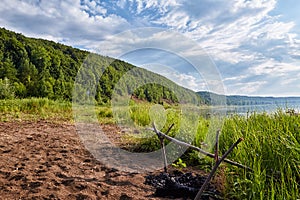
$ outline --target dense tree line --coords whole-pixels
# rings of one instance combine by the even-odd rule
[[[51,99],[60,99],[72,101],[72,92],[74,88],[74,82],[77,76],[76,84],[77,94],[81,94],[82,98],[88,98],[87,90],[86,86],[96,86],[96,90],[93,97],[98,104],[104,104],[110,102],[115,85],[125,73],[136,67],[126,62],[99,55],[93,55],[88,52],[50,41],[39,39],[29,38],[17,33],[0,28],[0,99],[11,98],[44,97]],[[173,89],[180,92],[176,94],[184,98],[188,103],[190,100],[200,102],[200,98],[196,97],[192,91],[180,87],[163,77],[148,71],[140,69],[136,75],[141,78],[140,82],[150,77],[153,83],[147,84],[137,88],[133,91],[129,91],[130,87],[122,91],[120,89],[119,93],[124,93],[129,92],[136,98],[143,99],[152,102],[159,102],[163,101],[174,102],[178,102],[178,97],[174,94]],[[133,73],[125,83],[131,85],[136,81]],[[90,67],[77,77],[79,69],[87,64]],[[155,83],[164,83],[163,86]],[[171,87],[165,87],[166,85]]]
[[[10,83],[14,89],[15,97],[23,98],[26,97],[47,97],[51,99],[66,99],[71,100],[72,94],[71,95],[74,79],[76,73],[87,53],[87,52],[49,41],[38,39],[27,38],[22,35],[4,29],[0,29],[0,79]]]

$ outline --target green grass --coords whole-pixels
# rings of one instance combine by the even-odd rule
[[[0,121],[26,120],[42,120],[59,121],[63,121],[74,122],[74,116],[76,113],[72,106],[71,102],[56,100],[52,100],[45,98],[30,98],[26,99],[18,99],[4,100],[0,100]],[[107,106],[96,106],[92,105],[90,106],[78,106],[78,110],[75,111],[79,112],[88,110],[92,113],[96,113],[96,118],[100,123],[109,124],[114,124],[112,109]]]
[[[153,121],[161,131],[166,132],[170,125],[174,123],[174,126],[168,135],[173,136],[185,141],[190,141],[197,146],[201,146],[202,142],[208,143],[213,141],[214,134],[217,129],[221,127],[222,133],[220,136],[220,154],[224,153],[238,138],[243,137],[244,141],[235,149],[230,153],[228,158],[252,168],[253,172],[243,170],[227,164],[222,164],[222,169],[225,174],[224,184],[226,189],[225,194],[228,199],[269,199],[273,200],[290,199],[300,199],[299,193],[300,181],[300,116],[287,114],[279,109],[275,114],[253,114],[247,117],[237,115],[226,118],[222,122],[215,116],[208,118],[205,116],[198,116],[191,114],[195,111],[193,107],[183,107],[168,105],[156,105],[148,103],[140,103],[130,102],[129,107],[118,107],[113,109],[108,106],[82,106],[78,111],[87,111],[87,117],[96,116],[96,120],[101,123],[120,124],[129,122],[141,130],[151,126]],[[34,98],[30,99],[0,100],[0,121],[19,120],[36,120],[38,119],[72,121],[74,112],[71,103],[60,101],[54,101],[47,99]],[[148,152],[156,150],[160,148],[159,141],[156,136],[152,131],[142,131],[138,138],[136,134],[126,135],[126,139],[133,145],[132,150]],[[213,163],[213,159],[200,157],[194,151],[189,151],[182,156],[183,163],[198,165],[203,169],[210,170]]]
[[[200,146],[202,142],[208,143],[214,141],[215,131],[218,127],[222,130],[219,147],[221,155],[239,138],[243,136],[244,140],[229,156],[230,159],[250,167],[255,171],[251,172],[247,171],[226,164],[222,165],[226,178],[224,182],[226,189],[225,193],[228,199],[259,199],[263,200],[268,199],[274,200],[289,199],[300,199],[299,193],[300,181],[300,116],[286,114],[286,113],[279,109],[275,114],[258,114],[254,113],[248,117],[235,115],[224,119],[223,124],[218,121],[217,117],[213,117],[209,119],[203,116],[199,116],[197,126],[197,133],[193,141],[193,145]],[[168,113],[165,125],[161,130],[166,131],[169,125],[174,122],[176,126],[170,134],[172,136],[179,132],[184,132],[189,137],[189,129],[195,126],[195,122],[188,117],[186,118],[181,115],[178,108],[171,107],[164,112]],[[208,158],[198,157],[198,153],[189,150],[182,158],[184,162],[203,165],[201,169],[208,169],[213,163],[212,159]],[[149,137],[142,139],[137,139],[135,147],[137,151],[152,151],[160,148],[157,137]],[[150,108],[145,105],[140,108],[135,104],[136,108],[132,110],[132,116],[137,124],[144,125],[149,124],[150,119],[146,118]],[[145,119],[147,119],[147,123],[144,123]]]
[[[65,120],[69,121],[72,120],[72,110],[71,103],[62,101],[56,101],[50,100],[46,98],[32,98],[28,99],[20,99],[4,100],[0,100],[0,121],[23,120],[37,120],[41,119],[48,120]]]
[[[260,114],[253,114],[248,118],[237,116],[229,118],[225,121],[220,139],[220,150],[224,153],[234,141],[241,137],[245,140],[239,145],[238,149],[234,150],[229,156],[230,159],[234,160],[250,167],[255,171],[252,173],[248,173],[233,167],[229,167],[227,173],[227,192],[228,196],[240,199],[299,199],[300,169],[300,116],[291,116],[279,110],[274,115]]]

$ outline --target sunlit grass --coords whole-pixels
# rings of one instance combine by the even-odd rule
[[[38,120],[42,119],[47,120],[47,119],[52,120],[61,120],[72,121],[72,110],[71,103],[62,101],[56,101],[50,100],[46,98],[31,98],[29,99],[20,99],[4,100],[0,100],[0,121],[23,120]]]
[[[251,173],[247,173],[235,168],[228,168],[227,179],[228,190],[227,195],[241,199],[299,199],[300,169],[300,117],[286,114],[280,110],[273,115],[263,114],[253,114],[248,118],[239,116],[235,116],[227,119],[222,130],[222,134],[220,140],[220,148],[223,153],[238,137],[243,137],[245,141],[240,144],[238,149],[234,151],[230,154],[229,158],[252,168],[255,172]]]
[[[126,134],[125,140],[132,144],[131,150],[147,152],[156,150],[160,148],[159,141],[153,131],[146,131],[154,122],[162,132],[166,132],[170,126],[174,123],[169,135],[201,147],[203,143],[213,142],[214,133],[217,129],[221,129],[220,142],[220,154],[224,153],[238,138],[243,137],[244,141],[233,151],[228,155],[230,159],[252,168],[253,172],[247,171],[228,165],[222,165],[226,177],[224,181],[226,188],[225,193],[228,199],[300,199],[299,193],[300,181],[300,116],[288,114],[279,109],[275,114],[254,114],[247,116],[232,115],[220,121],[216,115],[208,117],[204,114],[195,115],[196,107],[181,107],[177,105],[157,105],[144,102],[140,103],[131,102],[128,106],[113,108],[111,106],[79,105],[77,110],[68,102],[37,98],[30,99],[0,100],[0,121],[23,120],[37,120],[42,119],[54,121],[66,121],[71,122],[78,116],[77,120],[87,121],[91,120],[100,123],[119,125],[133,125],[141,130],[138,138],[136,134]],[[197,153],[189,151],[182,158],[183,162],[202,165],[202,168],[209,169],[209,162],[213,162],[212,159],[198,157]]]
[[[253,113],[247,116],[233,115],[224,119],[222,124],[216,116],[207,117],[199,115],[197,119],[185,118],[181,115],[179,107],[172,107],[167,110],[167,121],[161,130],[165,132],[170,124],[175,123],[174,129],[169,135],[174,136],[180,132],[189,137],[189,130],[196,125],[197,133],[192,143],[197,146],[201,146],[203,142],[206,143],[214,141],[215,134],[212,132],[219,128],[222,132],[220,138],[220,153],[222,154],[239,138],[243,136],[244,140],[229,156],[230,159],[245,165],[253,169],[253,172],[247,171],[228,165],[223,165],[226,178],[224,182],[226,186],[226,194],[227,198],[244,199],[299,199],[300,169],[300,116],[290,115],[279,109],[275,114],[260,113],[262,114]],[[150,137],[143,139],[136,139],[135,150],[142,151],[152,151],[160,148],[157,137]],[[144,125],[148,124],[149,120],[144,124],[138,121],[144,122],[145,116],[149,111],[149,105],[143,105],[142,109],[135,108],[132,114],[136,123]],[[200,157],[196,158],[198,154],[189,152],[183,156],[185,162],[195,162],[197,159],[198,164],[207,165],[201,167],[206,168],[209,164],[208,160],[214,162],[210,159]]]

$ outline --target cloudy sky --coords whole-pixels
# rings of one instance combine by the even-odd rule
[[[300,13],[299,15],[300,5],[298,0],[158,0],[42,0],[2,0],[0,6],[0,27],[15,31],[31,37],[37,37],[52,40],[76,47],[120,58],[137,65],[157,72],[184,86],[197,91],[207,89],[203,75],[192,69],[184,55],[176,52],[177,48],[186,47],[187,40],[203,50],[211,60],[217,73],[221,80],[226,94],[239,94],[269,96],[300,96]],[[167,35],[159,34],[151,29],[142,29],[150,27],[171,31]],[[147,44],[161,44],[152,46],[161,50],[154,52]],[[138,52],[132,48],[125,48],[129,44],[137,46]],[[183,39],[179,37],[172,37],[174,33],[181,34]],[[163,58],[169,62],[153,62]],[[173,58],[178,53],[180,58]],[[141,31],[131,32],[137,28]]]

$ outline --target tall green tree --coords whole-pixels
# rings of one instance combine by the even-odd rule
[[[5,79],[0,79],[0,99],[13,99],[15,96],[15,91],[13,86],[8,78],[3,78]]]
[[[53,87],[53,91],[55,96],[55,99],[65,99],[66,97],[66,85],[64,77],[64,75],[61,69],[60,68],[59,73],[58,79],[55,80],[55,83]]]
[[[0,78],[2,79],[6,77],[7,78],[12,81],[16,81],[17,79],[17,71],[14,64],[11,59],[10,57],[6,57],[1,63],[0,61]]]
[[[42,46],[36,46],[31,52],[31,62],[35,65],[39,72],[41,72],[45,69],[49,69],[49,68],[51,65],[51,58],[48,53],[46,49]]]
[[[51,99],[55,97],[54,95],[53,86],[55,84],[55,80],[50,74],[49,69],[44,68],[40,74],[39,78],[38,91],[38,96],[41,97],[46,97],[51,98]]]
[[[27,59],[23,59],[20,64],[19,72],[18,77],[19,77],[19,81],[27,88],[27,92],[28,96],[36,96],[38,93],[37,84],[38,86],[38,71],[34,65],[28,60]]]

